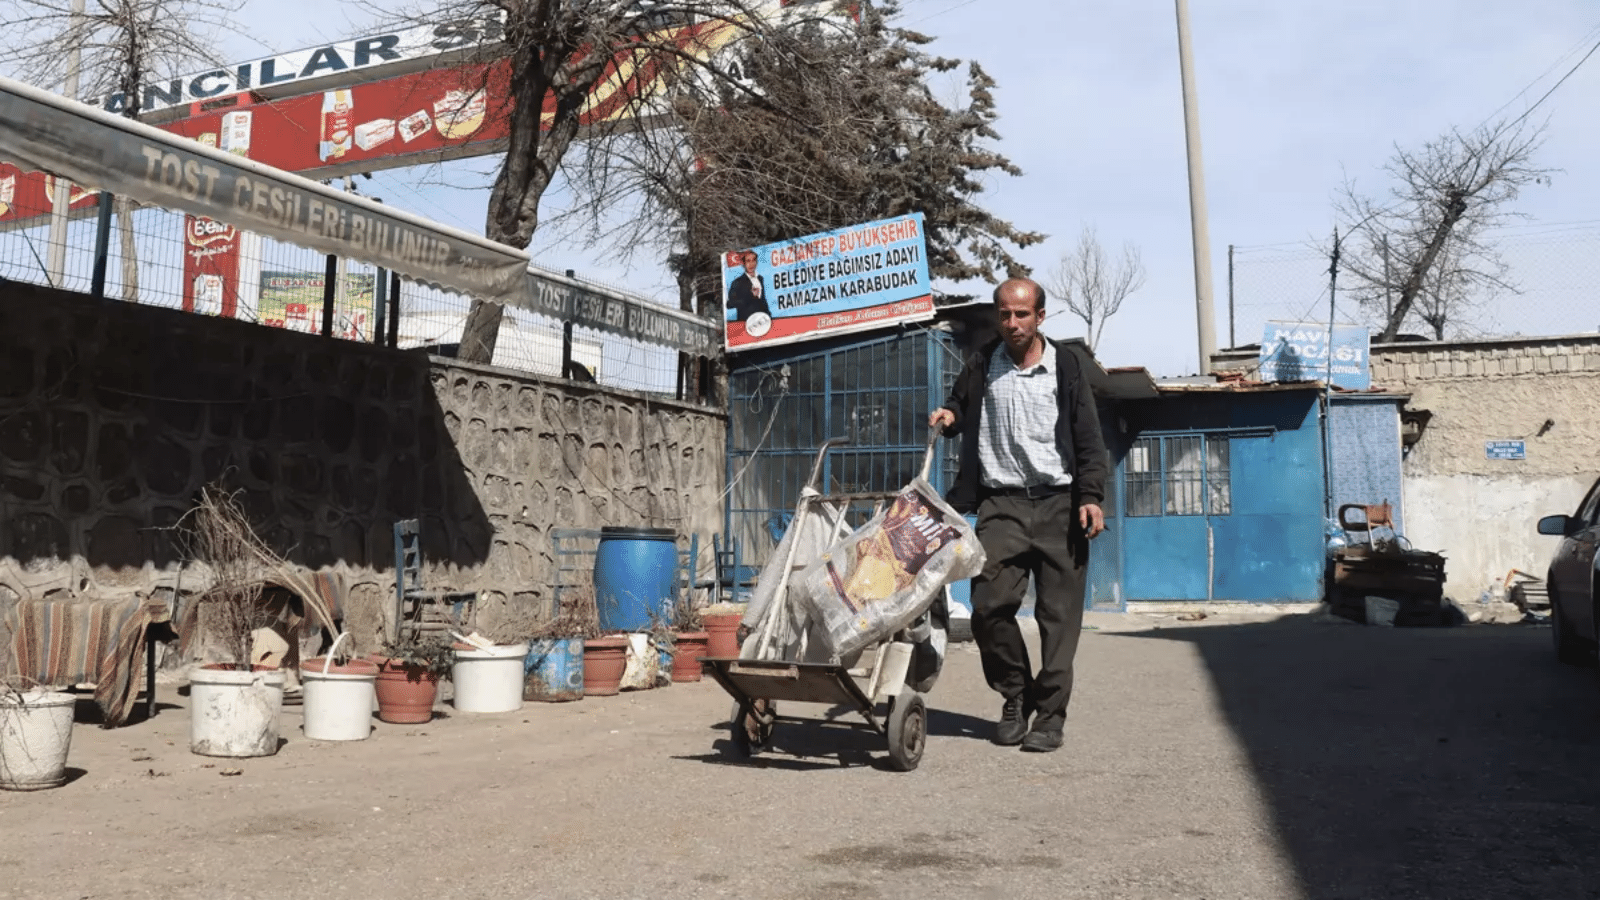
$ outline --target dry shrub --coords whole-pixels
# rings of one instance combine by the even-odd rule
[[[263,586],[271,571],[284,562],[264,546],[249,524],[234,494],[213,486],[204,487],[195,506],[183,519],[191,558],[210,569],[212,585],[199,596],[197,606],[201,633],[221,646],[225,663],[236,669],[250,669],[255,630],[270,626],[276,618],[262,601]]]
[[[557,589],[557,603],[553,616],[547,611],[536,618],[526,634],[529,639],[537,640],[580,637],[587,639],[600,636],[600,625],[593,584],[581,584]]]

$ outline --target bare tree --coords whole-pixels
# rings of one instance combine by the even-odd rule
[[[715,80],[731,80],[712,60],[712,51],[735,37],[771,33],[767,10],[781,5],[760,0],[467,0],[450,4],[441,14],[499,21],[502,27],[485,36],[478,50],[484,60],[509,57],[509,85],[504,106],[491,112],[508,118],[507,148],[491,188],[485,233],[491,240],[526,248],[539,224],[540,202],[576,140],[640,128],[644,119],[660,111],[657,105],[664,84],[694,75]],[[484,363],[491,359],[503,311],[500,305],[474,300],[464,326],[459,357]],[[626,99],[627,110],[597,118],[589,114],[597,93]],[[442,11],[432,7],[414,16],[419,21],[437,21]]]
[[[1519,119],[1464,132],[1454,129],[1414,150],[1398,148],[1383,169],[1393,182],[1385,196],[1375,199],[1364,194],[1348,180],[1334,202],[1340,217],[1346,224],[1348,239],[1340,254],[1341,273],[1353,277],[1352,291],[1364,307],[1383,319],[1379,341],[1392,341],[1409,318],[1417,315],[1442,339],[1449,324],[1461,324],[1471,309],[1497,290],[1516,290],[1503,259],[1487,237],[1488,230],[1518,215],[1508,207],[1526,185],[1548,183],[1552,170],[1536,166],[1532,160],[1544,138],[1544,126],[1528,126]]]
[[[0,53],[0,64],[27,81],[60,92],[68,82],[72,60],[69,50],[77,49],[78,98],[117,94],[125,98],[140,98],[143,84],[184,75],[197,64],[219,63],[214,40],[243,2],[237,0],[83,0],[81,10],[74,10],[74,0],[0,0],[8,28],[8,49]],[[118,111],[131,118],[139,115],[139,103],[128,101]]]
[[[1087,331],[1086,338],[1091,348],[1098,346],[1106,322],[1119,311],[1125,299],[1144,285],[1146,274],[1139,250],[1129,242],[1124,244],[1120,258],[1112,263],[1099,241],[1096,229],[1085,225],[1074,248],[1063,253],[1048,277],[1048,290],[1063,301],[1070,312],[1084,321]]]
[[[928,37],[894,25],[898,5],[882,3],[863,8],[860,20],[816,20],[793,25],[781,34],[755,36],[727,59],[741,77],[681,91],[672,106],[676,128],[624,134],[590,144],[574,177],[592,200],[560,218],[558,227],[576,223],[592,245],[607,245],[623,255],[645,249],[666,254],[676,275],[684,308],[710,313],[720,308],[721,252],[776,241],[914,211],[924,213],[929,267],[932,277],[956,281],[1028,272],[1009,250],[1043,240],[991,214],[976,202],[990,174],[1021,174],[1013,164],[989,145],[997,137],[993,82],[977,64],[967,66],[964,103],[942,103],[931,83],[937,75],[958,70],[961,62],[927,53]],[[631,199],[629,217],[607,219],[605,213]]]
[[[216,64],[215,37],[244,0],[0,0],[12,49],[0,53],[0,64],[24,80],[63,92],[76,82],[77,99],[112,94],[125,98],[118,112],[135,119],[141,110],[141,89],[146,82],[180,76],[197,64]],[[119,197],[116,203],[124,300],[137,301],[139,288],[137,252],[132,224],[133,202]]]

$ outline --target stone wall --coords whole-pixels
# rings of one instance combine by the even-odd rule
[[[725,419],[722,412],[651,397],[230,321],[6,283],[0,287],[0,605],[26,597],[109,597],[141,593],[171,583],[183,551],[173,528],[204,484],[219,483],[237,491],[264,540],[298,566],[343,570],[355,584],[349,614],[354,631],[371,639],[393,597],[393,522],[420,519],[427,586],[482,592],[486,616],[549,598],[552,575],[551,527],[671,526],[707,547],[721,520]]]
[[[1403,462],[1406,535],[1416,547],[1443,551],[1447,557],[1447,592],[1459,601],[1473,601],[1514,568],[1543,578],[1559,539],[1536,534],[1535,523],[1542,515],[1572,512],[1600,471],[1600,335],[1375,345],[1371,350],[1373,386],[1412,394],[1407,409],[1432,413],[1420,438]],[[1489,459],[1485,452],[1486,441],[1525,440],[1526,460]],[[1247,363],[1245,356],[1227,355],[1231,368]]]

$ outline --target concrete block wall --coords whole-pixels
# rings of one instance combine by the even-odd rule
[[[1534,524],[1542,515],[1572,512],[1600,471],[1600,396],[1600,335],[1374,347],[1373,382],[1412,393],[1410,408],[1428,410],[1432,415],[1420,440],[1408,454],[1403,465],[1409,536],[1416,546],[1444,551],[1447,558],[1448,591],[1459,601],[1472,602],[1515,569],[1543,578],[1559,539],[1537,535]],[[1523,440],[1527,458],[1520,460],[1489,459],[1485,446],[1488,441]]]
[[[551,528],[614,525],[673,527],[707,547],[721,520],[725,418],[723,412],[657,398],[230,321],[10,284],[0,287],[0,612],[18,597],[107,597],[139,594],[170,583],[183,553],[173,527],[203,485],[219,481],[236,490],[263,539],[297,565],[343,570],[355,584],[348,613],[358,640],[373,641],[393,595],[393,522],[406,517],[420,519],[428,585],[481,592],[488,619],[512,604],[545,602],[552,586]]]
[[[1452,344],[1381,345],[1372,349],[1372,376],[1375,384],[1397,387],[1425,380],[1570,373],[1600,372],[1600,335],[1562,338],[1536,338]]]

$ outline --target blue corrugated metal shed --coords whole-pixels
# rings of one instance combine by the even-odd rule
[[[1113,447],[1119,491],[1113,510],[1113,526],[1121,532],[1120,546],[1106,547],[1094,562],[1119,573],[1123,601],[1205,601],[1306,602],[1322,598],[1324,474],[1318,385],[1187,384],[1164,387],[1158,399],[1121,404]]]

